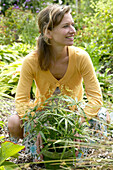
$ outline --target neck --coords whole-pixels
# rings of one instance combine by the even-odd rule
[[[61,59],[61,58],[65,58],[68,54],[68,49],[66,45],[64,48],[60,48],[58,49],[54,48],[56,49],[52,48],[52,54],[54,57],[54,59],[55,61]]]

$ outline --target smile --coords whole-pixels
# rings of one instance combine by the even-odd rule
[[[74,37],[66,37],[67,39],[74,40]]]

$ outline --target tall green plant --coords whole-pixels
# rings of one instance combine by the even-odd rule
[[[25,120],[25,124],[27,120],[27,128],[31,128],[29,133],[33,135],[33,138],[37,136],[38,133],[40,133],[43,140],[43,143],[44,147],[41,151],[41,153],[48,157],[50,156],[50,158],[48,162],[45,161],[45,163],[53,163],[53,170],[55,164],[61,164],[61,167],[66,168],[72,168],[74,160],[75,162],[74,168],[83,168],[87,167],[87,162],[91,162],[91,167],[95,166],[95,162],[97,161],[96,167],[101,165],[101,160],[98,164],[98,156],[99,152],[107,151],[109,154],[113,154],[111,152],[112,142],[110,143],[111,142],[105,139],[108,137],[101,137],[102,135],[102,131],[97,130],[98,135],[95,135],[95,130],[90,128],[88,121],[85,122],[81,124],[80,121],[81,116],[85,117],[86,118],[84,113],[81,107],[81,104],[74,100],[70,97],[66,96],[58,95],[57,96],[53,96],[45,101],[46,102],[40,105],[41,104],[39,104],[28,112],[26,114],[24,118]],[[89,156],[80,158],[81,162],[77,162],[76,160],[75,151],[78,150],[82,153],[81,148],[89,148],[89,151],[94,150],[92,159],[90,153]],[[102,121],[95,118],[92,120],[94,120],[98,122],[113,127]],[[112,164],[112,159],[110,158],[107,164],[107,165]],[[76,104],[78,111],[76,110],[71,110]],[[65,160],[65,153],[67,152],[70,151],[69,153]],[[111,136],[111,131],[109,131],[109,136]],[[58,155],[59,152],[61,152],[60,157]],[[71,155],[69,154],[71,151],[72,153]],[[68,165],[68,162],[70,162],[70,165]],[[55,159],[53,162],[53,158]]]

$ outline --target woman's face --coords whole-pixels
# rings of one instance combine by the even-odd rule
[[[75,30],[74,26],[74,22],[72,18],[72,14],[71,16],[70,12],[69,12],[65,14],[62,20],[59,25],[55,26],[51,32],[50,30],[50,35],[51,35],[50,39],[50,43],[54,46],[69,46],[73,45],[74,37],[76,31]]]

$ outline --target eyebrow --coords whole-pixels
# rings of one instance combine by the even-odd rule
[[[69,22],[64,23],[60,24],[63,25],[69,24],[71,23]],[[73,22],[75,21],[71,22],[72,24],[75,23]]]

